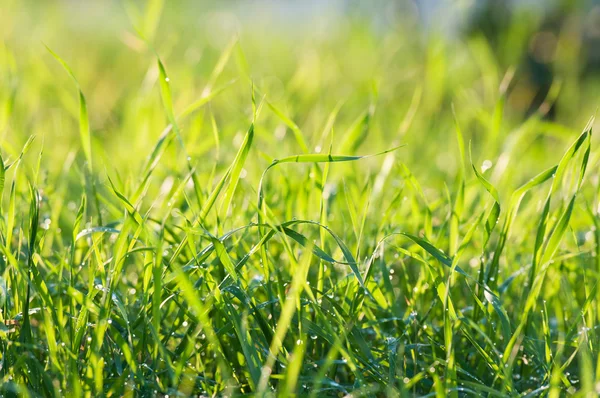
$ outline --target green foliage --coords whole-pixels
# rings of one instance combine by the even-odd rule
[[[205,11],[199,24],[192,5],[152,0],[141,10],[135,2],[107,6],[116,24],[86,25],[91,17],[73,18],[70,2],[8,2],[0,8],[8,27],[0,28],[0,395],[47,396],[344,396],[552,396],[597,394],[600,380],[600,208],[600,151],[592,134],[594,119],[584,124],[596,106],[588,90],[597,89],[597,82],[579,76],[580,64],[557,58],[556,79],[539,109],[524,117],[515,65],[533,20],[515,19],[499,49],[479,35],[458,40],[433,35],[416,44],[410,23],[378,31],[363,16],[345,17],[339,30],[294,35],[291,28],[240,20],[238,32],[221,32],[231,14]],[[29,12],[38,8],[48,15],[35,30]],[[568,31],[558,38],[560,52],[573,40]],[[31,28],[48,46],[27,38]],[[545,117],[550,105],[558,106],[553,120]]]

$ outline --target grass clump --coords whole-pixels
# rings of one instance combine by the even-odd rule
[[[431,36],[422,47],[406,39],[408,32],[374,32],[360,19],[324,38],[317,34],[297,43],[298,60],[288,55],[293,36],[275,37],[266,49],[261,28],[243,30],[230,42],[169,38],[170,24],[191,22],[154,0],[142,11],[133,2],[118,11],[130,19],[109,31],[80,30],[82,43],[50,34],[76,28],[59,24],[68,10],[47,4],[41,7],[56,18],[39,27],[49,51],[40,43],[20,50],[20,29],[29,21],[18,3],[5,8],[19,25],[3,31],[0,86],[0,209],[1,394],[31,396],[219,396],[224,395],[299,396],[591,396],[598,393],[600,236],[598,206],[600,153],[592,134],[595,124],[585,94],[563,93],[557,83],[534,112],[524,118],[515,96],[514,69],[489,57],[491,46],[479,36],[455,42]],[[569,84],[577,67],[565,64],[555,78]],[[560,110],[553,120],[547,117],[551,105]],[[481,63],[455,65],[461,58]]]

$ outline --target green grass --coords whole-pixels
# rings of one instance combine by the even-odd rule
[[[555,82],[540,109],[524,118],[519,57],[536,25],[528,19],[514,21],[503,49],[494,49],[480,34],[451,41],[431,33],[428,39],[412,40],[410,23],[377,31],[358,15],[339,17],[345,24],[326,33],[276,25],[276,18],[261,16],[239,22],[239,33],[212,31],[231,15],[153,0],[143,7],[133,2],[107,6],[115,20],[109,24],[69,4],[6,1],[0,8],[8,22],[0,31],[0,305],[1,395],[44,396],[346,396],[596,396],[600,379],[600,207],[600,151],[593,134],[598,82],[580,76],[578,63],[569,61],[569,31],[559,38]],[[553,121],[544,116],[553,103],[558,111]],[[38,12],[48,16],[37,25],[32,22]]]

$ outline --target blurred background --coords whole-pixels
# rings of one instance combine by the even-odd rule
[[[600,82],[600,1],[500,1],[443,0],[362,2],[356,1],[195,1],[159,2],[3,0],[0,4],[0,137],[13,156],[30,134],[61,142],[51,147],[61,159],[78,147],[76,91],[69,77],[43,46],[49,46],[69,64],[87,97],[95,154],[109,169],[130,159],[131,153],[148,154],[166,123],[156,82],[158,74],[153,52],[137,33],[141,33],[162,58],[169,73],[176,113],[201,96],[221,53],[236,37],[239,42],[214,87],[233,81],[226,94],[217,96],[208,107],[217,120],[223,142],[223,165],[232,157],[251,116],[251,85],[301,128],[312,150],[327,147],[332,138],[324,130],[328,116],[336,110],[333,152],[360,153],[388,148],[393,142],[409,144],[402,156],[414,171],[435,181],[452,179],[457,167],[452,106],[468,140],[472,140],[477,164],[487,160],[496,166],[507,146],[518,148],[510,155],[517,158],[526,153],[521,164],[496,168],[496,181],[511,167],[542,167],[554,163],[559,155],[547,157],[561,150],[597,111]],[[258,150],[266,160],[250,173],[257,176],[271,158],[299,152],[286,124],[266,109],[257,128]],[[183,127],[187,140],[194,142],[189,151],[194,160],[208,155],[215,160],[213,136],[206,120],[206,112],[197,112]],[[350,131],[363,128],[358,140],[343,143]]]

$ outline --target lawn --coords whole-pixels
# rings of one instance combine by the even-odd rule
[[[588,397],[600,395],[600,150],[593,134],[600,82],[588,39],[600,10],[565,4],[548,11],[537,5],[515,6],[500,28],[468,22],[474,6],[460,1],[429,14],[411,2],[270,2],[60,1],[0,0],[0,395],[5,396],[282,396]]]

